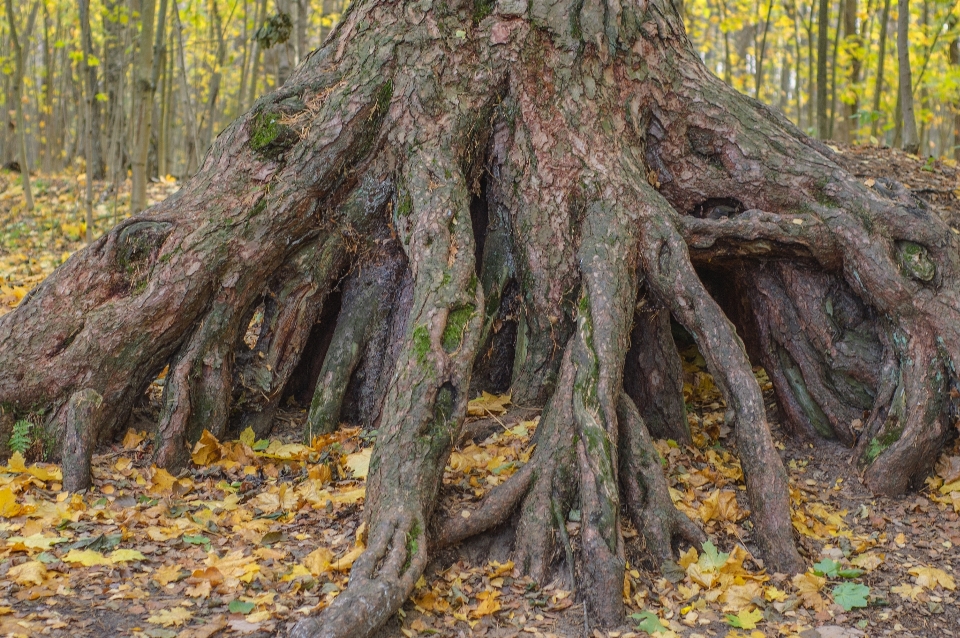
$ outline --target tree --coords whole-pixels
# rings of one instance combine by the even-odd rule
[[[897,45],[899,68],[898,78],[899,82],[898,95],[900,106],[899,111],[902,117],[903,134],[902,147],[907,153],[918,154],[920,144],[917,132],[916,119],[914,111],[913,87],[909,54],[909,25],[910,21],[909,6],[909,0],[898,0],[897,39]]]
[[[82,33],[82,64],[84,80],[82,84],[84,88],[84,129],[86,164],[84,199],[86,230],[86,242],[91,244],[93,236],[93,217],[92,202],[93,182],[95,167],[101,154],[94,154],[94,126],[93,109],[95,104],[96,78],[95,66],[91,65],[92,49],[92,40],[90,32],[89,7],[89,0],[79,0],[78,6]]]
[[[827,113],[828,97],[828,65],[827,61],[829,38],[829,18],[830,0],[819,0],[818,18],[817,22],[818,26],[817,47],[816,102],[817,115],[816,126],[818,139],[829,139],[829,126]]]
[[[18,36],[17,19],[11,0],[6,0],[6,12],[10,33],[10,37],[14,60],[13,85],[11,93],[15,102],[16,132],[18,148],[20,170],[25,198],[26,209],[30,212],[34,208],[30,179],[30,168],[26,137],[26,127],[23,108],[24,53],[23,44]],[[23,39],[29,41],[33,28],[39,2],[34,2],[31,7]]]
[[[787,477],[771,435],[748,351],[769,373],[789,427],[814,441],[832,437],[851,447],[866,484],[879,494],[897,494],[922,481],[949,431],[945,412],[960,350],[960,237],[894,181],[867,186],[838,167],[830,150],[765,106],[734,91],[706,71],[688,40],[674,3],[658,0],[643,5],[595,2],[406,3],[395,0],[358,0],[322,48],[306,57],[283,86],[262,98],[218,136],[196,174],[176,195],[121,224],[69,260],[0,322],[0,399],[13,413],[42,410],[53,451],[64,457],[64,484],[75,489],[89,480],[89,449],[124,430],[133,407],[151,382],[167,367],[155,460],[171,468],[182,464],[204,428],[221,437],[232,426],[265,430],[291,382],[304,383],[324,352],[363,351],[363,375],[356,356],[332,358],[311,412],[330,428],[341,420],[329,405],[349,393],[378,434],[366,489],[367,550],[353,565],[350,586],[321,615],[300,622],[293,636],[368,636],[406,600],[434,550],[495,527],[517,513],[516,565],[539,581],[547,578],[558,552],[557,525],[575,508],[582,514],[578,585],[593,624],[621,623],[624,552],[619,520],[622,504],[659,560],[671,557],[677,540],[697,543],[703,536],[671,503],[644,418],[680,440],[686,431],[668,314],[693,335],[724,397],[744,470],[757,547],[771,573],[804,569],[793,539]],[[440,478],[464,416],[477,354],[502,346],[517,400],[544,406],[532,459],[466,518],[435,510]],[[489,326],[507,302],[521,309],[515,345],[496,339]],[[255,315],[255,345],[243,340]],[[332,291],[346,277],[338,309]]]

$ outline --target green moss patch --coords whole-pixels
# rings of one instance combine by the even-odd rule
[[[472,304],[458,307],[450,311],[447,319],[447,323],[442,336],[441,344],[445,352],[450,353],[454,352],[459,349],[461,344],[466,325],[474,314],[476,310]]]

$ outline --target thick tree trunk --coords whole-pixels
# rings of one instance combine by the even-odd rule
[[[516,564],[543,582],[562,555],[594,625],[622,622],[623,542],[620,531],[621,502],[657,560],[671,557],[675,540],[697,543],[703,536],[671,506],[645,420],[658,436],[687,439],[678,363],[670,332],[671,317],[693,335],[725,399],[743,466],[757,547],[771,573],[804,569],[793,540],[786,473],[774,446],[752,365],[765,365],[791,428],[800,436],[836,438],[851,447],[870,488],[891,495],[921,480],[946,434],[945,403],[960,351],[960,237],[893,181],[867,187],[842,171],[826,148],[765,107],[718,81],[700,64],[670,1],[622,5],[604,0],[412,4],[397,0],[357,0],[322,48],[307,56],[282,88],[264,97],[217,137],[196,174],[175,196],[122,223],[61,267],[0,322],[0,401],[19,411],[45,407],[47,430],[80,486],[89,442],[117,435],[149,383],[169,364],[155,453],[158,463],[181,465],[204,427],[217,434],[246,425],[268,432],[280,399],[318,374],[308,434],[337,426],[348,398],[378,435],[368,480],[366,553],[353,566],[350,586],[321,616],[300,622],[294,636],[368,636],[408,597],[433,550],[517,517]],[[506,302],[518,306],[512,389],[516,403],[544,407],[531,461],[486,497],[469,518],[433,521],[440,477],[464,415],[476,363]],[[566,540],[564,521],[574,508],[584,516],[576,553]],[[243,340],[255,312],[263,312],[260,332],[252,349]],[[330,294],[345,276],[342,296]]]

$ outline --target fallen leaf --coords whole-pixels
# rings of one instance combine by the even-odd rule
[[[78,563],[87,567],[101,565],[110,565],[114,564],[111,560],[99,552],[87,549],[83,550],[72,549],[68,553],[60,559],[65,562]]]
[[[937,568],[927,567],[914,567],[909,570],[909,573],[917,577],[916,580],[917,585],[932,590],[936,588],[938,584],[944,588],[952,591],[956,589],[956,584],[953,577],[943,570]]]
[[[193,617],[193,613],[183,607],[178,606],[170,609],[163,610],[147,618],[147,622],[165,627],[176,626],[180,626]]]
[[[45,565],[38,561],[30,561],[11,567],[6,576],[15,582],[21,585],[41,585],[45,580],[47,573]]]

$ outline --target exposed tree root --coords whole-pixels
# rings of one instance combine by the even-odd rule
[[[388,245],[373,258],[359,266],[356,275],[349,277],[344,286],[342,306],[329,347],[326,351],[305,427],[305,438],[309,442],[314,435],[334,431],[339,423],[341,408],[350,380],[360,361],[366,352],[372,335],[386,320],[405,261],[395,246]]]
[[[343,240],[337,235],[321,243],[306,248],[295,257],[289,267],[283,271],[278,285],[269,291],[265,302],[264,317],[257,343],[239,370],[240,381],[245,391],[237,401],[238,408],[242,410],[240,429],[252,427],[259,437],[269,432],[286,383],[297,366],[314,324],[320,315],[326,297],[338,278],[344,262]]]
[[[803,571],[803,563],[794,544],[790,514],[787,476],[767,424],[762,396],[742,343],[733,326],[708,294],[697,277],[689,260],[687,247],[670,220],[675,214],[669,204],[646,183],[638,182],[638,189],[644,197],[645,213],[641,220],[643,239],[641,257],[649,284],[670,307],[674,315],[695,338],[711,372],[727,403],[730,420],[735,423],[739,455],[743,466],[757,542],[768,567],[775,571],[793,573]]]
[[[670,498],[661,463],[645,424],[632,399],[624,392],[620,397],[617,408],[620,432],[620,480],[628,513],[635,527],[641,534],[650,553],[661,562],[675,558],[674,545],[675,540],[685,541],[699,548],[706,539],[705,535],[687,516],[676,509]]]
[[[88,389],[74,393],[67,405],[66,412],[66,430],[64,438],[63,471],[63,488],[70,491],[80,491],[89,488],[91,484],[91,461],[96,443],[96,413],[102,404],[102,397],[94,391]]]
[[[484,295],[475,276],[474,240],[469,214],[469,196],[462,176],[449,154],[449,147],[441,144],[420,151],[404,168],[404,188],[429,195],[410,202],[412,216],[395,220],[414,275],[414,295],[408,331],[387,396],[367,483],[366,515],[370,541],[351,574],[351,585],[318,620],[302,621],[294,631],[294,636],[342,636],[367,635],[386,620],[410,593],[427,563],[427,528],[443,469],[465,411],[471,366],[480,331]],[[444,183],[430,190],[426,185]],[[443,181],[444,172],[453,176]]]

